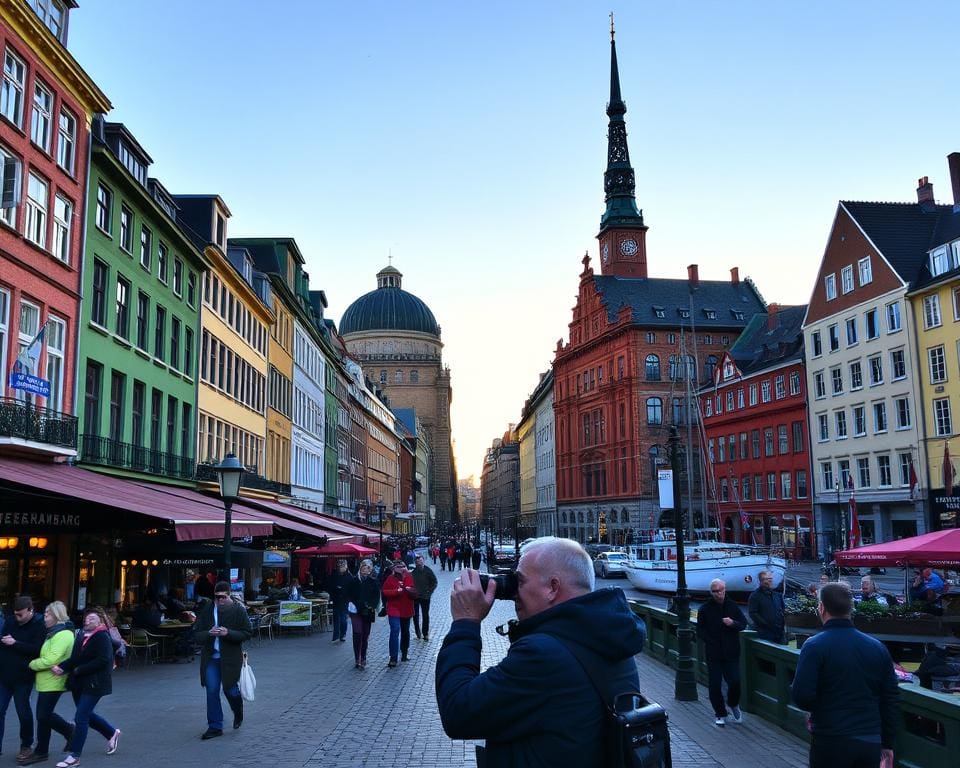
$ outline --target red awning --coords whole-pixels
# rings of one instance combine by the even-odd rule
[[[835,553],[836,562],[842,566],[921,566],[956,567],[960,566],[960,529],[947,529],[904,539],[861,547]]]
[[[221,501],[186,489],[137,482],[60,463],[45,463],[0,457],[0,478],[16,484],[143,515],[162,520],[173,525],[178,541],[222,538],[224,533],[224,509]],[[235,504],[231,522],[232,537],[252,536],[270,536],[273,532],[273,523],[269,517],[254,510],[239,509]]]
[[[378,535],[378,530],[346,521],[329,515],[304,509],[294,505],[258,499],[250,499],[246,500],[258,509],[277,514],[281,519],[295,520],[314,525],[323,530],[328,539],[343,540],[348,537],[353,537],[359,539]],[[358,540],[353,543],[364,543]],[[283,525],[282,521],[277,523]]]
[[[321,547],[312,547],[295,550],[293,554],[303,556],[341,556],[362,557],[376,554],[376,550],[371,548],[356,544],[350,543],[333,542]]]

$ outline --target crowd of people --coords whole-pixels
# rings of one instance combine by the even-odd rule
[[[452,571],[467,568],[479,569],[482,561],[482,551],[479,546],[473,546],[467,538],[462,538],[458,540],[454,538],[443,538],[445,539],[431,541],[428,547],[428,552],[435,566],[439,562],[442,571],[447,570]]]

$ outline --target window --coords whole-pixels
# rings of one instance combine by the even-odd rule
[[[50,147],[53,101],[52,93],[39,80],[35,80],[34,87],[34,95],[31,122],[31,138],[34,143],[49,154]]]
[[[857,463],[858,485],[859,488],[866,488],[870,487],[870,478],[869,457],[860,457],[856,459]]]
[[[883,383],[882,357],[876,356],[868,360],[870,373],[870,386],[878,385]]]
[[[807,475],[805,470],[797,470],[796,475],[796,497],[799,499],[807,498]]]
[[[732,434],[728,436],[728,460],[731,462],[735,462],[737,459],[737,444],[736,435]]]
[[[111,386],[109,420],[109,438],[116,443],[123,441],[124,405],[125,375],[114,369],[111,373]],[[119,446],[113,446],[115,451]]]
[[[185,331],[184,344],[184,360],[183,371],[188,377],[193,375],[192,367],[193,353],[193,342],[194,334],[192,329],[186,327]]]
[[[886,306],[887,322],[887,329],[888,333],[893,333],[901,330],[902,326],[900,308],[899,302],[895,302]]]
[[[878,467],[879,485],[881,487],[890,487],[892,484],[892,476],[891,471],[890,456],[886,455],[878,455],[877,458]]]
[[[681,398],[675,397],[672,401],[672,424],[681,425],[686,423],[683,400]]]
[[[752,483],[749,475],[744,475],[741,480],[742,496],[742,500],[746,502],[751,501],[752,493]]]
[[[99,436],[100,432],[100,408],[103,366],[92,360],[88,360],[85,375],[84,412],[83,430],[86,435]]]
[[[865,314],[865,322],[866,336],[867,340],[872,340],[878,338],[880,334],[880,325],[878,315],[878,311],[875,309],[870,309]]]
[[[726,409],[728,413],[734,410],[734,394],[732,390],[726,393]]]
[[[718,454],[718,462],[723,464],[726,460],[726,442],[722,436],[717,440]]]
[[[891,351],[891,362],[892,380],[896,381],[906,377],[905,355],[903,349]]]
[[[402,384],[404,380],[403,374],[403,370],[396,370],[394,376],[394,384]]]
[[[944,346],[939,346],[928,349],[928,358],[930,381],[931,385],[946,382],[946,363],[945,359]]]
[[[850,386],[851,390],[857,390],[862,389],[863,384],[862,375],[862,370],[860,361],[855,361],[850,364]]]
[[[842,371],[839,367],[831,369],[832,391],[833,395],[838,395],[843,393],[843,380]]]
[[[63,30],[64,10],[64,5],[62,0],[29,0],[29,4],[39,18],[61,42],[65,43],[61,36]]]
[[[179,370],[181,325],[180,319],[175,316],[171,316],[171,323],[170,350],[170,364],[173,369]]]
[[[822,355],[822,341],[820,331],[816,331],[811,334],[811,343],[814,357],[818,357]]]
[[[887,418],[885,401],[881,401],[873,403],[874,429],[875,433],[887,432]]]
[[[147,348],[149,308],[149,296],[142,291],[138,291],[137,316],[136,343],[137,348],[144,350]]]
[[[74,173],[74,165],[76,138],[76,120],[71,113],[62,108],[59,115],[58,128],[57,162],[60,167],[70,175]]]
[[[923,297],[924,319],[924,326],[926,329],[941,326],[941,318],[938,293]]]
[[[131,438],[133,445],[139,448],[143,447],[143,434],[145,401],[145,386],[144,382],[134,379],[133,386],[132,419],[132,431]]]
[[[770,402],[771,398],[771,386],[769,380],[764,380],[766,381],[761,382],[761,398],[764,403]]]
[[[92,289],[91,312],[91,321],[96,324],[102,327],[106,327],[106,299],[107,283],[109,271],[106,264],[101,260],[94,258]]]
[[[656,343],[656,334],[653,332],[647,332],[646,335],[646,341],[651,344]]]
[[[825,276],[824,280],[824,284],[826,300],[829,301],[833,300],[837,297],[836,278],[835,272]]]
[[[872,282],[872,271],[871,260],[869,256],[868,256],[858,261],[859,283],[861,287]]]
[[[955,287],[952,292],[952,297],[954,320],[956,321],[960,321],[960,287]]]
[[[57,258],[65,263],[70,264],[71,227],[73,212],[73,203],[61,194],[56,194],[54,201],[54,232],[53,253]]]
[[[196,307],[197,276],[195,272],[189,270],[188,275],[187,300],[188,307]],[[410,383],[417,383],[412,378]],[[620,378],[622,378],[622,369]]]
[[[21,162],[18,158],[10,154],[0,145],[0,176],[2,176],[2,205],[0,205],[0,219],[11,227],[15,227],[16,223],[17,209],[21,200]]]
[[[764,440],[765,456],[770,457],[774,456],[774,435],[773,428],[764,428]]]
[[[814,381],[815,399],[821,399],[826,397],[826,390],[823,371],[818,371],[814,373]]]
[[[718,358],[714,355],[708,355],[705,361],[705,370],[704,375],[705,381],[713,382],[714,372],[718,363]]]
[[[161,242],[158,247],[158,271],[157,275],[161,282],[165,284],[168,282],[168,264],[167,249],[164,243]],[[226,302],[223,302],[221,306],[221,314],[225,315]],[[232,293],[230,297],[232,300]],[[224,291],[226,290],[224,286]]]
[[[648,398],[646,402],[647,418],[647,424],[662,424],[662,400],[659,398]]]
[[[767,474],[767,496],[768,500],[776,500],[777,496],[777,487],[776,489],[777,482],[776,473],[771,472]]]
[[[720,482],[720,501],[724,502],[729,501],[729,497],[728,482],[726,478],[722,478]]]
[[[790,374],[790,396],[799,396],[801,393],[801,379],[799,371],[795,371]]]
[[[952,434],[952,422],[949,398],[943,398],[933,400],[934,412],[935,432],[937,436],[948,436]]]
[[[837,439],[846,439],[848,435],[847,428],[846,415],[845,410],[840,410],[835,412],[835,427]]]
[[[896,429],[905,429],[911,427],[911,413],[909,399],[908,397],[895,398],[894,402],[896,414]]]
[[[120,247],[128,253],[132,253],[132,241],[133,235],[132,231],[133,221],[133,214],[125,205],[121,205],[120,226]]]
[[[112,230],[112,204],[113,196],[111,191],[102,184],[98,184],[97,193],[96,218],[96,223],[97,227],[110,236]]]
[[[737,404],[738,408],[743,409],[745,406],[744,394],[744,390],[741,386],[737,391]]]
[[[165,308],[157,305],[155,313],[154,350],[154,356],[162,362],[165,358],[166,320],[166,313]]]
[[[761,454],[760,445],[760,432],[757,428],[751,431],[751,437],[752,457],[755,459],[760,458]]]
[[[175,295],[182,296],[183,288],[183,263],[179,258],[174,258],[173,281],[173,290]]]
[[[834,475],[832,462],[821,462],[821,473],[822,487],[824,492],[830,491],[834,489]]]
[[[954,247],[948,249],[947,246],[942,246],[935,249],[930,255],[930,270],[932,276],[937,276],[956,268],[960,265],[960,260],[958,260],[958,249]]]
[[[750,406],[756,406],[758,403],[758,389],[757,384],[751,384],[749,388],[749,400]]]
[[[645,378],[649,381],[660,381],[660,361],[657,355],[652,354],[645,357]]]
[[[834,352],[838,350],[840,345],[839,338],[838,327],[835,323],[828,327],[828,333],[829,351]]]
[[[850,482],[851,478],[850,473],[850,467],[849,460],[842,459],[838,461],[838,471],[841,488],[846,488],[850,487]]]
[[[781,499],[792,499],[792,473],[788,471],[783,471],[780,475],[781,485],[780,489],[781,495]]]
[[[47,324],[46,342],[47,346],[46,375],[50,388],[50,395],[47,401],[47,407],[60,412],[63,408],[63,381],[65,346],[66,330],[66,322],[58,318],[49,317]],[[2,353],[2,344],[0,344],[0,353]]]
[[[754,495],[756,501],[763,501],[763,479],[761,475],[758,474],[754,476]]]
[[[775,398],[778,400],[786,397],[785,380],[785,376],[781,374],[776,376],[775,381]]]
[[[853,268],[852,265],[847,265],[842,268],[841,273],[841,290],[844,295],[854,290]]]
[[[850,318],[845,321],[847,341],[847,346],[852,346],[858,344],[857,327],[856,318]]]
[[[48,204],[48,197],[49,187],[46,181],[31,172],[28,176],[28,181],[26,211],[25,237],[32,242],[42,248],[46,248]]]
[[[116,289],[116,316],[115,331],[117,335],[125,339],[129,338],[129,313],[130,291],[130,282],[118,274]]]
[[[747,460],[749,457],[749,438],[747,432],[741,432],[739,439],[739,454],[741,460]]]
[[[912,462],[912,457],[910,453],[899,453],[898,458],[900,469],[900,485],[904,487],[910,487],[912,478],[911,477],[913,465]]]
[[[857,437],[862,436],[866,434],[865,407],[861,405],[853,406],[854,436]]]
[[[818,414],[817,418],[818,420],[818,427],[819,441],[822,442],[829,440],[829,433],[828,418],[827,414]]]
[[[779,454],[781,455],[789,453],[789,441],[787,425],[778,425],[778,442]]]
[[[0,113],[19,128],[22,128],[26,68],[23,62],[9,50],[5,50],[5,54],[3,83],[0,92]]]

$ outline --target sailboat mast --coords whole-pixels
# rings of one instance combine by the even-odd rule
[[[689,299],[690,311],[690,324],[693,349],[693,366],[687,366],[687,373],[692,374],[685,377],[686,384],[687,438],[687,474],[688,496],[688,526],[690,531],[694,532],[694,513],[693,508],[694,502],[692,473],[693,463],[693,423],[690,417],[693,410],[691,406],[693,397],[692,389],[695,383],[697,376],[698,363],[697,344],[695,329],[696,325],[693,297],[693,291],[691,290]],[[707,518],[705,514],[700,514],[706,527]]]

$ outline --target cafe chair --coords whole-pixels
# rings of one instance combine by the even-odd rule
[[[127,652],[130,657],[130,665],[138,657],[142,658],[145,663],[155,663],[159,657],[159,642],[152,640],[150,635],[146,630],[137,628],[130,629],[130,640],[128,641]]]
[[[251,615],[251,624],[259,642],[265,633],[271,641],[273,638],[273,631],[278,617],[278,613],[274,611],[256,615],[256,622],[254,625],[254,617]]]

